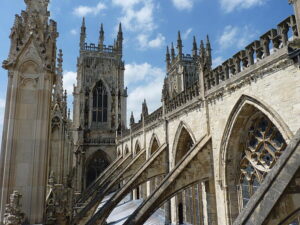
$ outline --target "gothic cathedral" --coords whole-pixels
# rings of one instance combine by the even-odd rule
[[[128,126],[126,119],[127,111],[127,89],[124,85],[123,36],[121,23],[113,45],[105,45],[105,32],[101,23],[98,44],[86,43],[87,32],[84,17],[82,22],[77,67],[77,83],[74,87],[73,119],[67,105],[67,94],[63,87],[63,51],[57,48],[57,23],[49,18],[48,0],[25,0],[26,9],[16,16],[10,35],[11,44],[8,58],[3,63],[3,68],[8,71],[8,80],[0,161],[0,225],[103,225],[110,224],[139,225],[175,225],[189,224],[201,225],[300,225],[300,14],[300,0],[289,0],[296,14],[289,16],[214,69],[212,63],[212,49],[209,37],[198,45],[194,36],[192,54],[184,54],[183,43],[179,31],[175,50],[173,43],[166,50],[166,73],[161,94],[161,106],[149,114],[146,99],[142,104],[141,120],[136,121],[132,113]],[[122,214],[120,218],[116,218],[116,212]]]

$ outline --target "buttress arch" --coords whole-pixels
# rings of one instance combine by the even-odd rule
[[[134,149],[134,153],[135,155],[141,151],[141,146],[139,141],[138,139],[135,143]]]
[[[148,153],[150,157],[158,148],[159,148],[160,144],[159,140],[156,134],[152,134],[152,135],[149,145],[149,149]]]
[[[245,149],[247,133],[251,123],[254,123],[255,118],[262,117],[270,123],[280,134],[284,142],[287,144],[292,137],[292,133],[284,121],[276,111],[262,101],[250,96],[242,95],[233,108],[230,114],[226,124],[220,145],[220,156],[219,173],[222,187],[224,188],[224,192],[226,216],[228,220],[226,224],[232,224],[239,213],[240,209],[241,201],[238,196],[238,189],[237,185],[239,182],[239,171],[241,160],[243,154],[242,149]]]
[[[190,147],[191,147],[196,143],[196,139],[193,133],[187,124],[182,121],[181,121],[177,129],[174,140],[173,145],[172,151],[173,153],[174,165],[172,166],[175,166],[185,154],[189,151]]]

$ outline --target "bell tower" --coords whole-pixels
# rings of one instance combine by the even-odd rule
[[[8,59],[3,62],[3,66],[8,72],[8,82],[6,100],[6,106],[3,129],[2,145],[0,161],[0,221],[3,221],[3,216],[6,204],[9,203],[9,197],[15,190],[22,195],[21,210],[25,213],[26,219],[26,223],[33,224],[42,224],[44,221],[44,217],[47,182],[47,169],[48,143],[50,120],[51,98],[56,66],[56,40],[58,36],[56,22],[49,19],[49,13],[47,9],[49,0],[24,0],[27,6],[25,11],[22,11],[21,15],[16,15],[13,27],[10,34],[11,46]]]
[[[75,130],[74,139],[76,147],[77,165],[77,191],[80,192],[91,184],[114,159],[116,157],[115,144],[116,135],[126,126],[126,110],[127,90],[124,86],[124,61],[122,60],[123,38],[122,27],[120,23],[117,36],[113,45],[105,45],[105,33],[103,23],[100,27],[98,44],[90,44],[86,43],[86,20],[83,18],[80,37],[80,54],[78,59],[77,80],[77,84],[74,88],[74,126]]]

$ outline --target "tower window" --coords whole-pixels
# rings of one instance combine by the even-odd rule
[[[107,122],[108,101],[108,97],[106,89],[102,81],[98,81],[93,91],[93,101],[92,120],[93,122],[100,123]]]

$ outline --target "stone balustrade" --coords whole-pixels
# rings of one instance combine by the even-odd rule
[[[100,144],[113,145],[115,144],[115,139],[113,138],[103,138],[99,137],[101,138],[95,138],[87,140],[87,143],[92,144],[98,144],[96,145]]]
[[[198,97],[200,93],[199,90],[199,82],[195,82],[191,87],[178,94],[178,95],[169,100],[168,99],[165,103],[165,112],[168,113],[169,113],[184,105],[196,97]]]
[[[114,50],[113,46],[109,46],[103,45],[103,46],[101,49],[99,46],[92,43],[90,44],[85,43],[83,50],[87,51],[102,52],[109,53],[113,53],[114,51]]]
[[[253,65],[257,62],[262,60],[266,58],[279,49],[287,46],[290,37],[288,36],[289,32],[294,36],[298,36],[295,16],[293,15],[279,23],[277,29],[272,29],[267,32],[261,36],[259,40],[254,41],[245,48],[237,53],[231,58],[222,63],[221,65],[210,71],[205,74],[205,91],[209,90],[215,86],[222,86],[222,83],[233,76],[238,76],[239,73],[247,68],[251,67]]]
[[[159,108],[149,115],[145,117],[145,124],[147,125],[156,121],[160,119],[162,119],[163,115],[163,108],[161,107]]]

